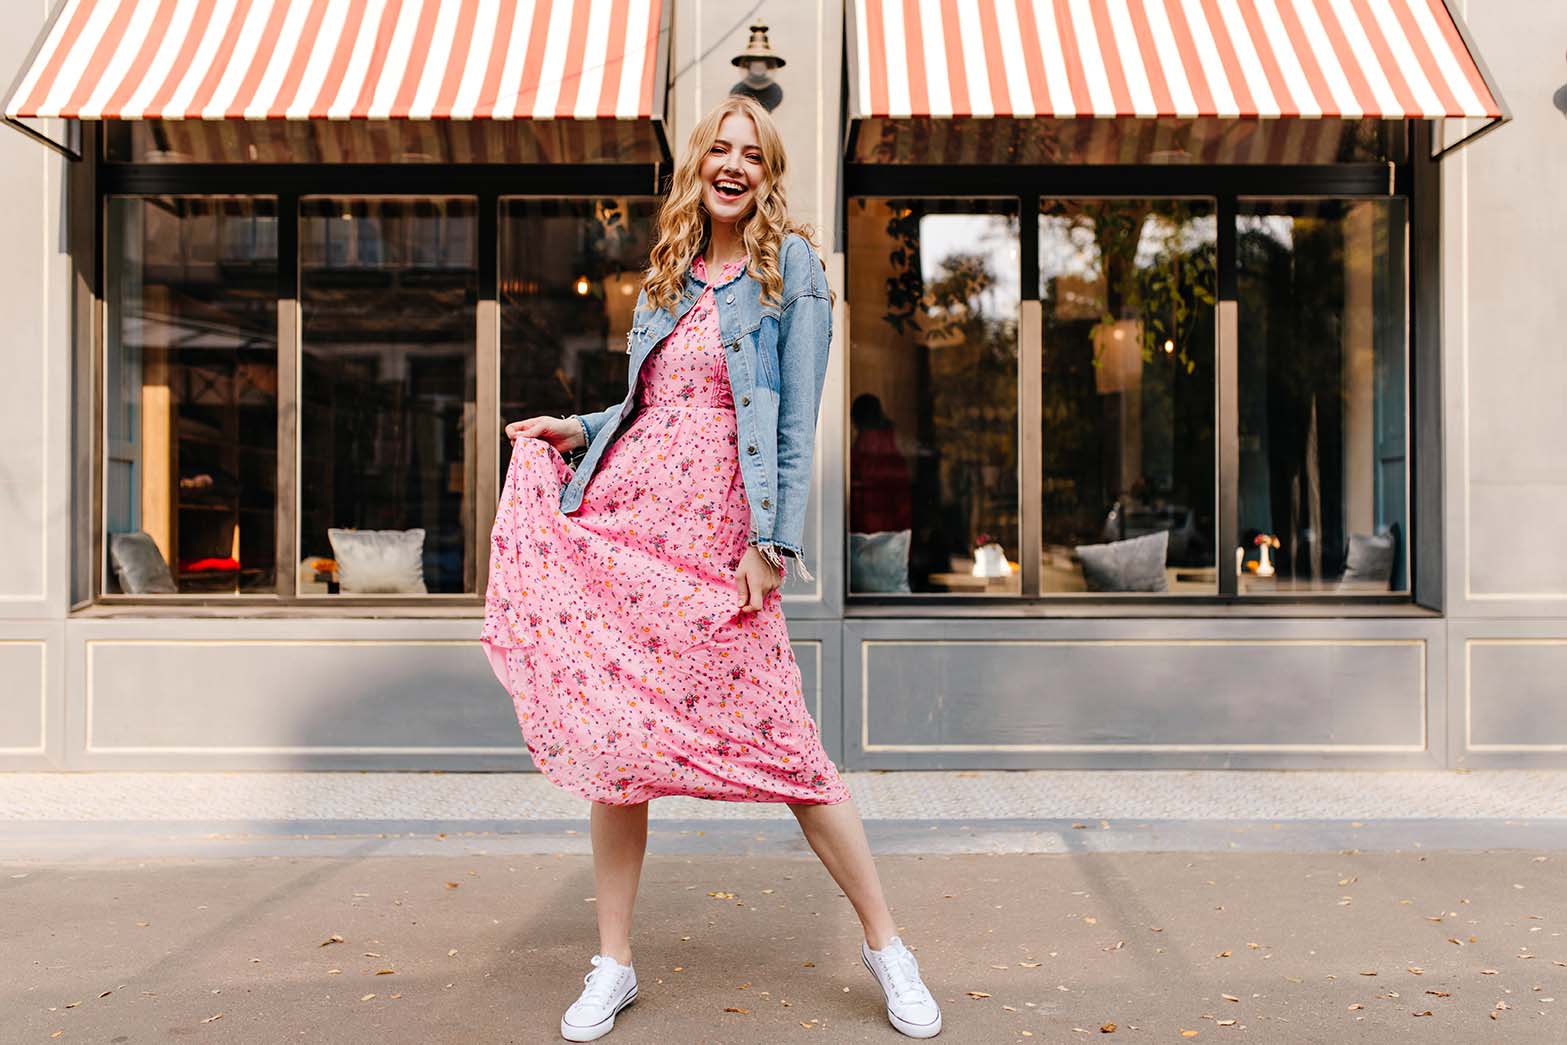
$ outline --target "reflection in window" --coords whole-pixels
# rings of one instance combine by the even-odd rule
[[[1043,521],[1041,585],[1042,592],[1215,592],[1215,379],[1216,221],[1211,200],[1044,200],[1041,205],[1039,240],[1043,346]]]
[[[566,415],[599,411],[625,397],[628,368],[627,335],[653,242],[658,200],[634,198],[562,199],[513,198],[501,200],[499,239],[499,298],[501,314],[500,404],[503,423],[538,415]],[[511,445],[502,432],[500,468],[503,477],[510,461]]]
[[[1322,201],[1241,201],[1238,210],[1240,548],[1236,549],[1241,593],[1310,592],[1364,593],[1408,591],[1405,248],[1405,203],[1397,199]]]
[[[851,418],[849,534],[850,591],[858,593],[926,592],[1015,593],[1019,592],[1018,405],[1019,217],[1015,200],[856,199],[848,206]]]
[[[300,205],[301,362],[299,592],[394,595],[471,592],[474,572],[474,446],[477,260],[475,200],[466,198],[408,199],[378,198],[305,198]]]
[[[250,593],[276,590],[277,250],[275,200],[231,197],[115,197],[108,200],[106,236],[106,592],[125,595]]]

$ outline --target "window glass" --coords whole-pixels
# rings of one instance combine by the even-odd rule
[[[105,593],[123,595],[268,593],[276,590],[277,225],[275,201],[263,197],[110,197],[106,212]]]
[[[1039,219],[1043,437],[1041,589],[1042,593],[1215,593],[1215,386],[1216,218],[1211,200],[1116,200],[1043,200]]]
[[[472,592],[474,576],[477,271],[477,205],[472,198],[311,197],[301,200],[299,229],[301,320],[299,499],[299,593],[399,596]]]
[[[849,202],[847,275],[850,315],[849,590],[855,593],[949,592],[981,595],[1019,592],[1018,402],[1019,212],[1016,200],[856,199]]]
[[[1406,208],[1403,199],[1241,201],[1237,211],[1239,435],[1239,565],[1239,589],[1244,595],[1327,592],[1348,594],[1408,591],[1410,536],[1408,514],[1406,258]]]
[[[656,231],[657,199],[608,197],[593,199],[508,198],[501,201],[499,238],[499,299],[501,315],[500,402],[503,423],[538,415],[567,415],[601,410],[624,399],[628,371],[627,336]],[[509,467],[511,445],[502,432],[501,474]]]

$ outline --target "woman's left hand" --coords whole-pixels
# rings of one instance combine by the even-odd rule
[[[760,612],[767,596],[781,585],[782,579],[781,573],[763,556],[756,546],[748,545],[734,576],[741,612]]]

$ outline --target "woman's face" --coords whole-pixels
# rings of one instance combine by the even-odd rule
[[[731,224],[745,216],[754,205],[754,193],[764,178],[765,166],[755,127],[750,118],[741,113],[730,113],[721,122],[716,140],[701,162],[702,202],[714,223]]]

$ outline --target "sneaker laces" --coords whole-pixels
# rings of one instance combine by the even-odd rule
[[[891,981],[890,988],[895,998],[901,1002],[912,1003],[924,1000],[929,993],[919,977],[917,958],[912,952],[901,944],[882,956],[883,967]]]
[[[617,978],[610,974],[611,970],[602,966],[607,956],[596,954],[590,959],[595,968],[584,975],[584,992],[581,1001],[602,1006],[607,1004],[616,987]]]

